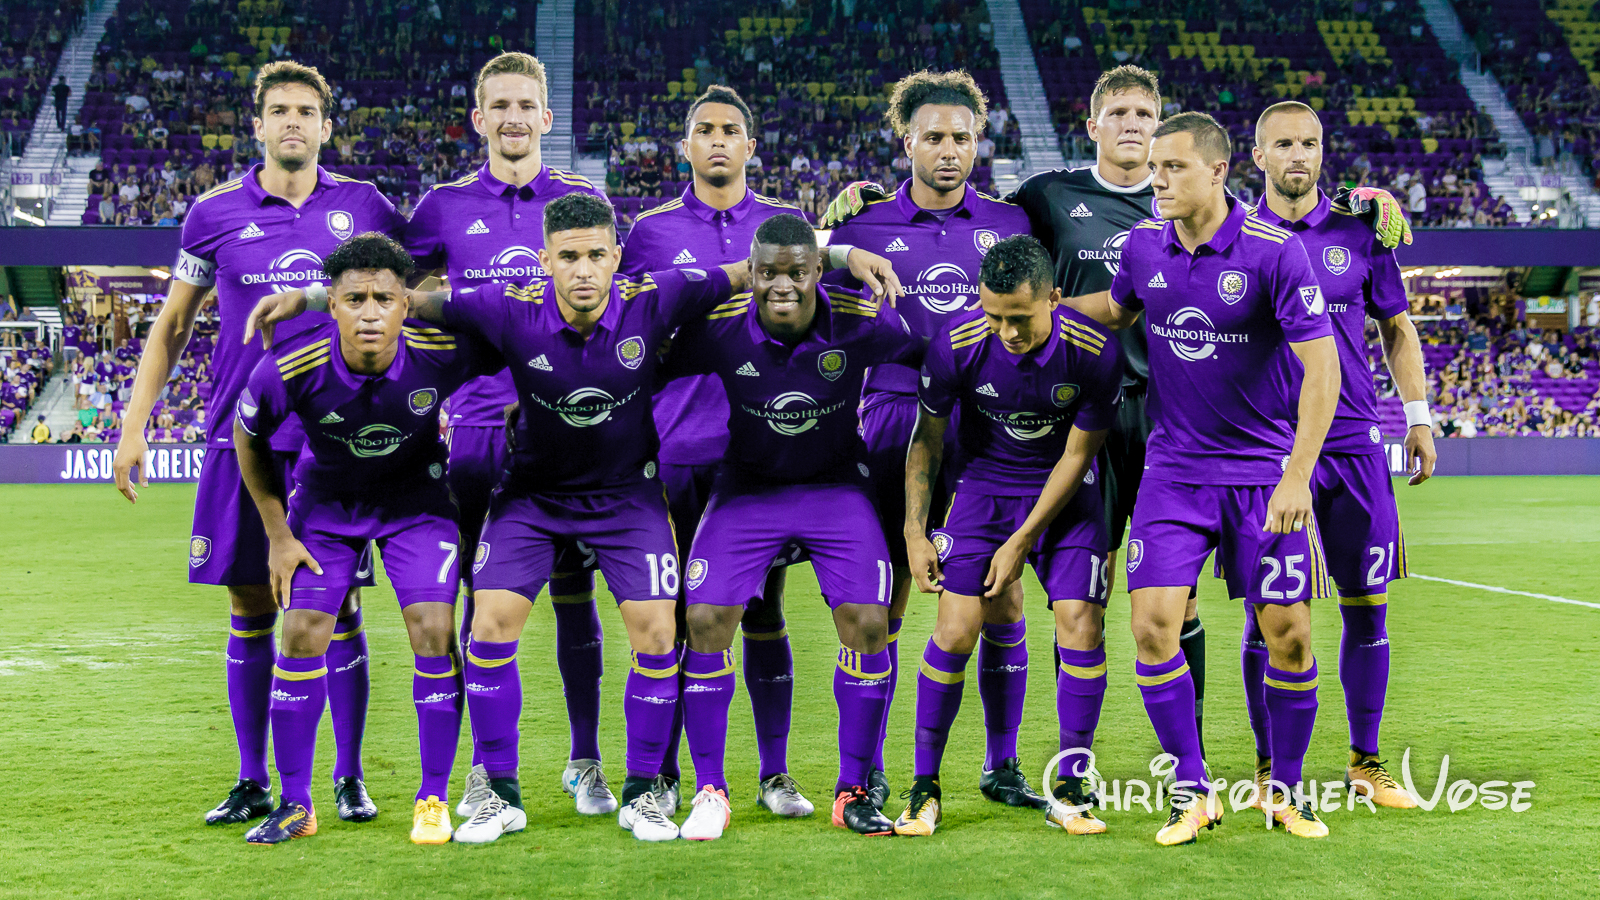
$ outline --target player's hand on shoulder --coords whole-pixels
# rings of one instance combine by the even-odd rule
[[[319,565],[300,541],[291,536],[270,540],[269,559],[270,586],[274,600],[280,609],[287,609],[293,578],[297,569],[303,565],[319,576],[323,574]]]
[[[1002,545],[992,558],[984,582],[986,588],[985,597],[991,599],[998,598],[1014,583],[1022,577],[1022,570],[1028,554],[1030,542],[1015,534]]]
[[[904,295],[904,289],[889,260],[884,257],[866,251],[858,247],[853,247],[847,257],[849,271],[871,292],[875,301],[882,302],[887,301],[892,307],[898,298]]]
[[[868,202],[885,198],[888,194],[883,187],[872,181],[857,181],[846,186],[832,201],[819,222],[818,227],[824,229],[835,228],[859,214]]]
[[[1282,534],[1302,531],[1307,523],[1311,521],[1312,507],[1312,497],[1308,480],[1300,478],[1291,473],[1285,473],[1271,495],[1268,506],[1263,530],[1271,533]]]
[[[1412,486],[1419,485],[1433,476],[1437,458],[1437,454],[1431,429],[1427,426],[1419,425],[1409,428],[1404,441],[1406,465],[1407,472],[1412,473],[1407,483]]]
[[[261,336],[263,349],[271,349],[275,324],[295,317],[306,310],[306,293],[298,288],[291,290],[263,297],[252,310],[247,319],[243,342],[247,345],[258,331]]]
[[[128,429],[124,428],[118,442],[113,463],[114,480],[116,488],[132,503],[136,503],[138,494],[132,480],[132,471],[138,468],[138,487],[147,487],[146,460],[148,452],[148,446],[141,429]]]
[[[1375,187],[1360,187],[1352,189],[1341,187],[1336,193],[1332,201],[1335,207],[1364,220],[1372,227],[1381,244],[1388,249],[1394,249],[1402,244],[1409,245],[1413,243],[1413,234],[1401,204],[1388,190]]]
[[[937,550],[925,534],[907,534],[906,539],[909,568],[919,591],[923,593],[938,593],[941,589],[942,574],[941,574]]]

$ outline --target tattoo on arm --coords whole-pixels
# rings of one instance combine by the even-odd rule
[[[731,293],[735,295],[750,290],[749,264],[747,259],[738,262],[721,266],[722,270],[728,275],[731,287]]]
[[[925,530],[930,512],[933,480],[939,471],[942,462],[943,438],[948,422],[947,418],[930,416],[925,410],[920,410],[908,452],[906,466],[906,531],[919,533]]]
[[[451,291],[429,291],[410,293],[410,316],[430,322],[442,324],[444,320],[443,305],[450,300]]]

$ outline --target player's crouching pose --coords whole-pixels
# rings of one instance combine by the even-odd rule
[[[494,350],[441,330],[403,325],[409,307],[404,282],[413,265],[402,247],[384,234],[367,233],[345,242],[324,261],[334,322],[314,327],[282,343],[254,369],[240,397],[234,434],[241,472],[270,538],[270,588],[285,610],[282,645],[273,674],[270,714],[282,799],[277,809],[245,836],[251,844],[274,844],[317,833],[317,821],[309,790],[317,731],[327,697],[327,652],[340,603],[352,585],[367,541],[376,541],[398,597],[415,657],[413,696],[418,718],[422,781],[417,795],[411,839],[418,843],[445,843],[451,836],[446,799],[463,709],[461,668],[453,644],[453,607],[458,586],[456,510],[444,478],[445,451],[437,429],[438,402],[467,380],[504,367]],[[270,437],[293,414],[305,424],[308,450],[295,469],[296,489],[287,499],[271,456]]]
[[[1122,376],[1118,344],[1085,317],[1060,305],[1048,255],[1035,238],[1017,235],[994,244],[983,260],[978,281],[982,315],[958,317],[936,335],[928,349],[919,388],[920,412],[907,458],[905,536],[912,572],[922,592],[940,592],[935,631],[923,654],[918,686],[915,774],[907,808],[893,824],[897,835],[931,835],[942,818],[939,770],[948,735],[959,708],[967,664],[978,640],[1005,641],[1007,629],[1020,634],[1022,609],[1007,610],[1011,626],[996,628],[991,606],[1014,603],[1007,588],[1019,579],[1024,562],[1033,563],[1055,615],[1062,669],[1058,689],[1062,749],[1089,746],[1104,692],[1105,525],[1090,467],[1114,415]],[[962,466],[943,528],[926,533],[932,484],[940,465],[945,431],[958,403],[961,407],[958,441]],[[1103,832],[1104,824],[1085,809],[1063,815],[1051,811],[1048,821],[1073,833]],[[1056,795],[1073,807],[1088,807],[1080,778],[1057,783]]]
[[[681,329],[673,344],[673,366],[686,374],[709,373],[719,376],[728,396],[730,439],[685,569],[689,647],[685,660],[684,721],[699,790],[681,835],[692,840],[716,840],[731,821],[723,759],[734,679],[732,641],[751,598],[758,596],[772,558],[792,542],[808,551],[840,638],[833,690],[839,711],[839,769],[834,791],[833,824],[865,835],[889,834],[891,825],[868,796],[868,779],[887,707],[890,663],[886,646],[892,578],[887,547],[870,497],[866,450],[856,430],[856,402],[868,367],[919,360],[923,343],[887,304],[880,307],[847,289],[818,287],[823,268],[812,228],[800,217],[782,213],[765,221],[755,233],[749,265],[751,289]]]

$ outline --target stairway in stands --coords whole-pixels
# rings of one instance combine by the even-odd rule
[[[1019,128],[1024,155],[1023,165],[1008,178],[1002,174],[1000,164],[996,163],[995,184],[997,192],[1004,196],[1022,180],[1035,173],[1066,167],[1020,5],[1016,0],[987,0],[1001,72],[1011,113]]]
[[[549,89],[548,106],[554,113],[553,128],[541,140],[541,156],[545,165],[570,171],[573,164],[573,135],[572,128],[575,21],[575,0],[547,0],[540,5],[537,18],[535,54],[545,67]]]

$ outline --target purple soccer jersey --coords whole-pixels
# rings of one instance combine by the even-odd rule
[[[1247,215],[1246,206],[1229,198],[1230,212],[1215,235],[1192,255],[1178,242],[1173,221],[1144,220],[1130,232],[1110,297],[1127,310],[1143,310],[1149,321],[1151,384],[1147,407],[1155,426],[1148,445],[1146,468],[1152,476],[1192,484],[1229,485],[1275,485],[1280,478],[1293,444],[1301,366],[1288,344],[1333,335],[1322,293],[1299,237]]]
[[[960,403],[958,442],[961,470],[954,490],[988,495],[1037,497],[1062,454],[1071,428],[1097,432],[1111,425],[1120,395],[1122,368],[1119,345],[1088,318],[1066,307],[1055,309],[1051,332],[1043,346],[1027,354],[1011,354],[990,330],[982,312],[953,319],[931,342],[924,362],[919,397],[924,410],[935,416],[948,418]]]
[[[731,410],[727,423],[731,434],[723,465],[743,481],[787,484],[836,481],[858,482],[868,473],[862,462],[865,450],[857,431],[856,407],[867,368],[889,363],[911,364],[921,357],[922,340],[912,335],[891,306],[879,307],[859,294],[840,287],[818,288],[814,326],[797,344],[787,344],[767,334],[750,293],[738,295],[680,330],[673,349],[674,371],[715,373],[726,390]]]
[[[728,300],[732,292],[726,273],[719,268],[647,273],[640,281],[615,280],[607,306],[594,330],[586,339],[563,320],[552,280],[539,278],[527,286],[490,285],[476,291],[456,292],[443,308],[447,326],[479,336],[499,350],[514,376],[521,408],[506,485],[520,491],[573,494],[623,490],[655,477],[657,440],[649,399],[658,364],[657,347],[681,325]]]
[[[544,246],[542,225],[544,208],[549,202],[571,193],[601,194],[582,176],[544,166],[531,182],[519,188],[494,177],[486,161],[475,173],[452,182],[435,185],[422,197],[405,229],[405,243],[421,271],[444,267],[453,292],[499,282],[524,286],[546,275],[538,261],[538,249]],[[448,405],[449,425],[502,426],[505,406],[517,399],[509,371],[468,383],[451,398]]]
[[[641,214],[628,234],[619,271],[630,279],[642,276],[645,272],[687,267],[709,267],[739,262],[748,258],[756,230],[770,217],[785,213],[800,215],[799,209],[747,190],[743,200],[726,210],[718,210],[702,202],[690,187],[677,199]],[[662,464],[679,466],[711,465],[720,461],[727,444],[728,397],[717,377],[706,375],[673,379],[654,396],[654,416],[661,443],[659,454]]]
[[[1376,385],[1367,367],[1365,319],[1386,320],[1408,310],[1408,298],[1393,251],[1382,246],[1366,223],[1355,217],[1333,213],[1329,196],[1323,194],[1315,209],[1296,223],[1280,218],[1263,202],[1252,215],[1299,236],[1323,293],[1340,358],[1341,384],[1337,409],[1323,446],[1323,453],[1382,453],[1381,434],[1378,426]]]
[[[258,300],[272,294],[326,280],[321,261],[341,243],[356,234],[377,230],[398,238],[406,222],[373,184],[318,170],[317,184],[299,208],[265,191],[257,180],[262,166],[255,165],[241,178],[221,185],[196,199],[183,224],[179,256],[172,277],[201,288],[215,286],[222,328],[211,361],[212,396],[209,404],[215,417],[231,418],[239,395],[254,368],[266,355],[258,343],[241,343],[242,324]],[[296,453],[304,442],[300,426],[292,417],[276,432],[272,448]],[[279,341],[330,320],[325,313],[314,313],[280,324],[276,333]],[[210,448],[232,447],[232,428],[213,428],[207,442]]]

